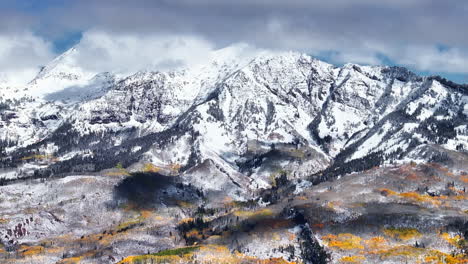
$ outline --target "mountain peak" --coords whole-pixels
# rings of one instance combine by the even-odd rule
[[[60,91],[68,87],[86,85],[89,80],[97,74],[95,72],[91,72],[79,66],[77,62],[77,56],[79,56],[79,50],[75,47],[73,47],[62,54],[46,65],[28,85],[29,94],[34,96],[43,97],[48,94]]]

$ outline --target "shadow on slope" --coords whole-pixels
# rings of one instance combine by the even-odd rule
[[[181,183],[178,176],[167,176],[157,173],[136,172],[132,174],[118,183],[114,188],[114,201],[119,205],[124,203],[135,208],[146,209],[155,208],[161,204],[179,206],[182,204],[196,204],[203,196],[203,192],[192,186]]]

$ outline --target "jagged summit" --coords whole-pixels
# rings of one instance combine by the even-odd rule
[[[73,59],[73,58],[76,54],[78,52],[76,47],[73,47],[68,50],[56,58],[47,65],[43,67],[31,83],[33,83],[38,79],[46,78],[47,76],[51,76],[54,71],[70,71],[70,68],[67,69],[67,64],[69,68],[70,66],[74,64]],[[73,66],[71,67],[75,67],[77,66]]]

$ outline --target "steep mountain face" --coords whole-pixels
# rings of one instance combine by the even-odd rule
[[[203,176],[193,177],[214,170],[224,179],[204,186],[216,190],[224,190],[226,184],[235,186],[237,194],[271,185],[271,176],[283,168],[291,172],[291,178],[308,178],[324,170],[330,175],[362,170],[379,164],[408,159],[429,160],[443,158],[443,153],[423,151],[434,144],[449,150],[464,150],[468,148],[467,114],[468,91],[465,86],[456,85],[439,78],[423,78],[399,67],[374,67],[349,64],[337,67],[299,53],[265,53],[249,56],[239,56],[241,50],[227,48],[214,53],[207,63],[172,72],[141,72],[125,77],[109,73],[89,73],[75,65],[74,56],[79,50],[71,49],[43,69],[26,88],[1,88],[1,136],[5,175],[9,178],[20,177],[33,173],[46,175],[78,171],[96,171],[111,168],[120,162],[126,167],[137,169],[147,162],[162,167],[175,163],[193,184],[207,183]],[[24,165],[24,156],[47,155],[55,157],[37,167]]]

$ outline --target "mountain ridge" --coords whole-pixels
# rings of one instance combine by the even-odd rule
[[[218,57],[196,67],[166,72],[139,72],[126,77],[118,77],[111,73],[100,73],[101,80],[92,85],[77,79],[66,87],[59,85],[51,90],[59,95],[63,90],[72,95],[82,93],[88,95],[79,100],[63,101],[64,96],[50,97],[29,95],[19,99],[16,106],[2,112],[2,143],[3,157],[11,156],[8,163],[9,169],[19,171],[21,158],[40,153],[57,156],[58,162],[36,168],[49,174],[60,173],[62,163],[98,163],[105,151],[86,144],[94,144],[109,150],[124,149],[128,159],[123,154],[105,155],[108,162],[93,167],[100,169],[111,168],[120,161],[128,167],[147,162],[158,164],[177,163],[188,170],[205,160],[212,160],[231,176],[237,175],[241,182],[255,182],[256,186],[270,186],[268,175],[278,168],[268,166],[268,159],[256,163],[252,161],[265,154],[277,144],[284,156],[279,161],[289,165],[298,178],[304,178],[324,170],[333,164],[344,164],[380,153],[385,148],[389,150],[378,155],[380,163],[387,160],[382,155],[403,159],[416,146],[442,142],[448,150],[463,150],[468,148],[466,127],[467,97],[463,85],[458,85],[437,77],[421,77],[402,67],[362,66],[351,64],[337,67],[300,53],[265,53],[249,58],[236,58],[243,48],[236,47],[233,51],[228,49],[215,53]],[[77,49],[72,49],[54,61],[52,66],[43,69],[61,69],[57,62],[67,60]],[[157,148],[167,147],[169,143],[177,147],[169,155],[155,154]],[[433,132],[429,126],[451,130],[428,140]],[[153,139],[146,146],[130,144],[149,137]],[[62,133],[74,139],[62,143],[56,137]],[[2,103],[9,104],[7,90],[2,89]],[[420,130],[420,140],[409,134],[416,129]],[[45,78],[49,74],[45,71],[38,75],[37,81]],[[67,74],[52,75],[51,79],[66,78]],[[177,137],[164,136],[164,131],[172,131]],[[241,167],[252,166],[246,176]],[[177,154],[180,149],[188,149],[187,153]],[[33,80],[27,89],[35,89]],[[63,165],[73,172],[73,165]],[[449,125],[444,119],[455,120]],[[389,121],[401,118],[401,123]],[[444,112],[439,117],[435,111]],[[131,148],[140,150],[132,153]]]

